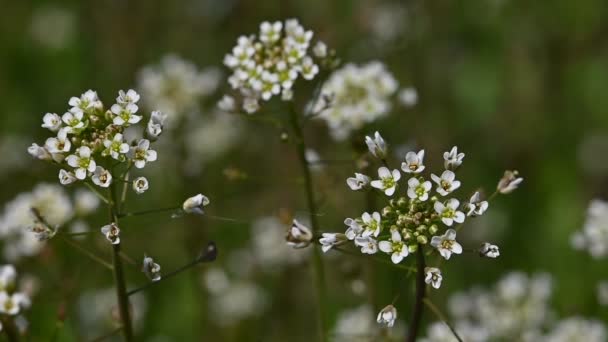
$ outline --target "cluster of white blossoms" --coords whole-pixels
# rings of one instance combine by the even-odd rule
[[[41,241],[52,237],[58,229],[62,229],[75,218],[81,218],[93,212],[99,205],[99,199],[91,192],[87,190],[80,190],[75,192],[73,200],[60,185],[41,183],[34,187],[33,191],[21,193],[10,201],[6,203],[0,217],[0,238],[5,242],[2,253],[8,260],[14,261],[25,256],[31,256],[37,254],[44,245]]]
[[[598,199],[594,199],[589,205],[587,212],[587,217],[582,229],[574,234],[571,239],[571,243],[574,248],[581,250],[586,250],[590,253],[592,257],[599,259],[608,256],[608,202]]]
[[[151,149],[151,141],[155,141],[162,132],[165,115],[157,111],[151,113],[148,123],[142,128],[143,138],[130,141],[125,140],[124,132],[126,128],[140,124],[143,118],[139,113],[138,102],[141,96],[132,89],[125,92],[120,90],[115,104],[106,109],[95,91],[89,90],[79,97],[72,97],[68,102],[71,108],[61,116],[54,113],[44,114],[42,126],[55,134],[41,146],[34,144],[28,148],[28,152],[36,158],[52,162],[60,167],[59,180],[61,184],[66,185],[79,181],[91,182],[99,187],[108,188],[115,177],[113,173],[119,164],[124,164],[127,170],[133,166],[138,169],[144,168],[147,163],[157,161],[157,152]],[[141,193],[145,187],[134,186],[137,192]],[[137,184],[143,185],[144,181]]]
[[[0,265],[0,313],[1,321],[6,322],[7,317],[14,318],[21,314],[23,310],[29,308],[31,304],[30,298],[26,293],[18,291],[17,280],[17,273],[13,265]],[[0,324],[0,331],[2,328],[2,324]]]
[[[458,293],[450,297],[448,304],[452,323],[460,337],[465,341],[476,342],[499,341],[544,342],[559,342],[563,341],[576,342],[596,342],[605,341],[608,336],[606,327],[597,321],[574,317],[556,321],[555,316],[550,307],[550,299],[552,292],[552,280],[548,274],[536,274],[529,277],[521,272],[515,272],[505,275],[492,290],[488,290],[477,287],[465,293]],[[454,335],[443,322],[436,322],[429,326],[427,336],[420,341],[426,342],[439,342],[456,341]]]
[[[289,19],[284,22],[263,22],[260,26],[259,35],[240,36],[237,41],[237,45],[224,58],[224,64],[233,71],[228,81],[233,89],[238,90],[243,97],[242,108],[249,113],[255,113],[259,108],[259,99],[267,101],[276,95],[281,95],[283,100],[291,100],[293,87],[295,83],[300,77],[306,80],[312,80],[319,72],[319,59],[325,59],[331,54],[324,43],[319,42],[312,47],[313,32],[305,29],[299,23],[297,19]],[[226,95],[219,104],[221,109],[229,112],[236,110],[236,99]]]
[[[324,83],[318,100],[312,105],[313,113],[326,121],[333,137],[338,140],[348,137],[351,131],[360,129],[366,124],[374,121],[388,114],[392,107],[392,98],[398,88],[398,83],[382,62],[373,61],[362,65],[348,64],[332,73],[328,80]]]
[[[138,88],[141,92],[146,108],[154,108],[168,115],[167,126],[175,127],[179,118],[184,115],[199,111],[199,107],[202,101],[216,91],[220,83],[221,73],[219,69],[214,67],[199,70],[196,65],[175,55],[171,54],[163,57],[159,64],[144,67],[138,74]]]

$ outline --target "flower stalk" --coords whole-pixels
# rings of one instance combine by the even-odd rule
[[[408,330],[407,342],[415,342],[417,337],[420,326],[421,325],[426,286],[425,281],[425,273],[424,271],[426,266],[425,262],[425,258],[422,245],[418,245],[417,254],[416,290],[415,300],[412,312],[410,324]]]

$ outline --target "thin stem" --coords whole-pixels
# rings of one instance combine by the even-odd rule
[[[370,260],[370,259],[387,265],[397,268],[409,271],[414,273],[417,271],[416,268],[407,266],[400,264],[395,264],[390,261],[383,259],[379,257],[372,256],[371,258],[366,255],[357,252],[344,249],[338,247],[334,247],[333,250],[334,250],[347,254]]]
[[[416,295],[410,323],[408,331],[407,342],[415,342],[417,337],[420,326],[422,320],[423,308],[423,300],[425,296],[425,277],[424,273],[425,265],[425,259],[424,254],[422,249],[422,245],[419,244],[417,251],[416,293]]]
[[[64,236],[64,234],[58,234],[62,240],[82,253],[103,266],[109,269],[109,270],[113,270],[113,268],[112,264],[111,264],[100,257],[96,255],[72,240]]]
[[[157,281],[153,281],[149,282],[142,286],[138,288],[131,290],[127,292],[127,296],[131,296],[152,286],[157,284],[178,274],[186,270],[195,266],[201,262],[199,260],[195,260],[169,273],[162,276],[162,278]]]
[[[145,210],[141,211],[133,212],[119,213],[121,214],[117,215],[120,218],[124,217],[141,216],[151,214],[164,212],[177,210],[181,208],[181,206],[175,206],[171,207],[161,208]]]
[[[425,305],[427,305],[432,312],[445,324],[446,324],[451,331],[454,336],[459,342],[463,342],[462,338],[459,336],[454,327],[450,324],[445,316],[428,298],[424,298],[423,300]]]
[[[105,196],[93,185],[87,182],[84,182],[85,186],[86,186],[101,200],[106,204],[109,205],[111,205],[111,200],[109,199]]]
[[[5,318],[7,319],[2,319],[2,329],[5,333],[9,342],[19,342],[20,340],[20,332],[19,334],[18,328],[13,320],[9,318]]]
[[[306,158],[306,144],[304,138],[302,127],[295,109],[291,105],[290,116],[291,122],[296,141],[295,141],[298,155],[303,175],[309,214],[313,235],[319,231],[319,228],[316,214],[317,210],[314,195],[314,186],[310,166]],[[326,341],[326,332],[328,327],[326,313],[324,305],[327,304],[326,297],[324,268],[320,249],[318,245],[314,243],[313,252],[313,260],[312,265],[313,271],[314,285],[316,293],[318,317],[319,341],[323,342]]]

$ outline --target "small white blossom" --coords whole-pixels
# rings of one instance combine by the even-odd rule
[[[67,125],[66,129],[68,133],[75,133],[84,128],[86,123],[83,120],[85,114],[81,111],[77,111],[75,112],[68,112],[64,113],[62,117],[62,121]]]
[[[62,129],[58,131],[57,137],[52,137],[47,139],[45,143],[45,147],[48,152],[52,154],[59,153],[66,153],[70,151],[71,145],[70,139],[67,136],[67,129]]]
[[[466,216],[462,212],[457,210],[459,205],[459,200],[453,198],[448,200],[445,204],[439,201],[434,202],[434,207],[435,211],[439,214],[443,223],[448,226],[452,226],[453,222],[460,223],[464,222]]]
[[[167,115],[159,111],[152,111],[150,119],[147,124],[146,131],[147,137],[153,140],[157,139],[161,135],[163,131],[165,122]]]
[[[377,321],[378,323],[386,325],[388,327],[392,327],[394,324],[397,318],[397,312],[396,308],[392,305],[388,305],[380,311],[377,317]]]
[[[336,246],[342,243],[347,239],[345,235],[340,233],[323,233],[321,238],[319,240],[320,244],[321,242],[323,252],[327,252],[328,251],[334,246]]]
[[[400,263],[409,253],[408,246],[403,242],[400,233],[396,230],[391,231],[391,239],[388,241],[379,241],[378,246],[381,251],[391,255],[391,259],[394,264]]]
[[[30,301],[28,296],[22,293],[17,293],[9,294],[6,292],[0,292],[0,313],[12,316],[19,314],[21,310],[30,306]]]
[[[462,161],[466,154],[462,153],[458,153],[457,147],[455,145],[449,152],[445,152],[443,158],[444,156],[444,166],[447,170],[456,168],[462,164]]]
[[[257,112],[259,109],[259,104],[257,99],[253,98],[245,98],[243,101],[243,108],[247,113],[251,114]]]
[[[235,100],[232,96],[226,95],[224,95],[218,103],[218,108],[223,111],[228,112],[235,112],[236,110],[236,104]]]
[[[400,172],[396,169],[389,171],[389,169],[385,167],[380,167],[378,170],[379,180],[375,180],[370,183],[372,187],[382,190],[388,196],[392,196],[396,189],[397,183],[401,177]]]
[[[452,229],[448,229],[442,236],[433,236],[431,240],[431,246],[435,247],[443,257],[447,260],[449,260],[452,254],[462,254],[462,246],[455,240],[456,236],[456,231]]]
[[[81,146],[76,150],[76,154],[70,155],[66,158],[67,164],[75,169],[75,175],[80,181],[86,178],[88,172],[94,172],[96,169],[96,165],[95,161],[91,157],[91,149],[87,146]]]
[[[140,169],[144,167],[147,162],[153,162],[157,160],[157,152],[150,149],[150,141],[146,139],[141,139],[136,146],[131,148],[128,153],[129,158],[133,160],[135,167]]]
[[[359,173],[355,173],[355,177],[349,177],[347,180],[347,184],[350,188],[350,189],[354,191],[362,189],[369,185],[371,178],[363,174]]]
[[[346,237],[350,240],[353,240],[363,232],[363,227],[359,223],[358,221],[351,218],[347,218],[344,222],[348,227],[346,231],[345,232]]]
[[[46,113],[43,118],[43,122],[42,127],[48,129],[53,132],[58,132],[62,125],[62,119],[58,114],[54,113]]]
[[[507,170],[502,177],[499,182],[497,186],[498,191],[503,194],[507,194],[513,191],[518,188],[523,181],[523,177],[518,177],[518,171],[511,171]]]
[[[370,136],[365,136],[365,141],[367,145],[370,152],[375,156],[380,159],[385,159],[387,152],[387,147],[385,142],[379,132],[375,132],[373,140]]]
[[[380,234],[381,230],[382,230],[381,217],[380,213],[374,211],[371,215],[366,212],[362,214],[363,230],[362,234],[361,232],[362,237],[367,237],[372,235],[376,237]]]
[[[124,142],[123,134],[117,132],[112,139],[105,139],[103,143],[104,147],[106,148],[103,153],[105,155],[110,155],[114,159],[120,161],[124,160],[126,154],[129,152],[130,148],[128,144]]]
[[[137,103],[140,99],[140,95],[134,90],[133,89],[129,89],[126,93],[122,90],[119,90],[119,95],[116,99],[117,103],[122,105],[133,104]]]
[[[398,98],[400,102],[403,106],[407,108],[412,107],[416,105],[418,101],[418,94],[416,89],[412,87],[408,87],[399,91],[398,96]]]
[[[265,22],[260,23],[260,38],[259,36],[260,41],[266,44],[271,44],[277,42],[281,37],[281,33],[283,25],[281,21],[277,21],[273,23]]]
[[[201,194],[197,194],[197,195],[189,198],[184,201],[182,208],[184,212],[189,213],[204,214],[203,207],[208,205],[210,203],[209,199],[205,196]]]
[[[481,201],[480,191],[476,191],[472,196],[469,202],[465,204],[465,208],[467,212],[467,216],[481,216],[487,210],[489,205],[487,201]]]
[[[107,188],[111,185],[112,181],[112,177],[111,173],[107,170],[100,166],[97,166],[91,178],[94,184],[100,187]]]
[[[442,275],[440,269],[433,267],[426,267],[425,270],[425,283],[427,284],[431,284],[435,289],[439,289],[441,285],[442,281]]]
[[[149,183],[146,177],[138,177],[132,182],[133,190],[138,194],[142,194],[149,189]]]
[[[130,102],[131,98],[122,91],[120,91],[117,100],[118,103],[111,106],[110,111],[114,114],[113,123],[114,125],[127,127],[132,124],[137,124],[142,118],[141,116],[135,114],[139,109],[138,105],[131,101]],[[137,95],[138,100],[140,95]]]
[[[500,254],[499,247],[495,245],[494,245],[487,242],[483,243],[479,250],[479,255],[483,257],[493,258],[497,258]]]
[[[327,46],[324,42],[320,41],[319,41],[314,45],[313,50],[313,54],[318,58],[323,58],[327,57]]]
[[[72,172],[69,172],[63,169],[61,169],[59,173],[59,179],[61,184],[64,185],[68,185],[73,183],[77,181],[78,180]]]
[[[161,268],[160,265],[154,262],[153,258],[149,257],[144,254],[143,264],[142,267],[142,271],[151,281],[155,282],[161,280],[161,276],[160,272]]]
[[[416,199],[422,202],[427,200],[429,197],[429,191],[431,190],[432,186],[431,182],[429,181],[420,182],[419,178],[413,177],[408,180],[408,189],[407,194],[410,199]]]
[[[405,162],[402,163],[401,167],[404,172],[408,173],[412,173],[416,174],[422,172],[425,168],[423,162],[425,151],[421,149],[418,153],[412,152],[408,152],[405,157]]]
[[[72,107],[71,111],[78,112],[85,112],[91,109],[97,109],[102,108],[103,105],[101,101],[100,101],[96,92],[92,90],[88,90],[79,97],[71,97],[68,103]]]
[[[312,80],[317,75],[319,71],[319,67],[313,62],[312,58],[308,57],[304,57],[306,58],[303,58],[301,66],[300,65],[302,77],[307,80]]]
[[[111,224],[103,226],[101,229],[102,234],[104,234],[107,240],[111,242],[111,244],[116,245],[120,243],[120,230],[118,226],[114,223],[111,223]]]
[[[354,244],[359,247],[361,247],[361,252],[364,254],[376,254],[378,250],[378,244],[377,240],[376,240],[370,236],[366,236],[368,237],[356,237],[354,241]]]
[[[311,243],[313,236],[312,232],[309,228],[304,225],[300,223],[294,218],[292,225],[287,232],[286,239],[288,245],[298,249],[307,247]]]
[[[438,184],[436,190],[440,195],[445,196],[449,194],[460,187],[461,183],[455,179],[455,173],[449,170],[447,170],[442,173],[441,177],[436,176],[435,174],[431,174],[431,177],[434,182]]]
[[[52,158],[51,154],[43,147],[38,145],[34,143],[29,147],[28,148],[28,153],[35,158],[41,160],[51,160]]]

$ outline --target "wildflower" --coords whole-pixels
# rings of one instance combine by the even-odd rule
[[[371,180],[370,177],[360,173],[355,173],[355,177],[349,177],[347,180],[347,184],[350,188],[350,189],[355,191],[361,189],[365,187],[369,184]]]
[[[62,119],[61,118],[58,114],[54,113],[46,113],[43,118],[43,122],[42,127],[48,129],[53,132],[58,132],[61,127],[62,123]]]
[[[71,143],[67,135],[67,129],[62,129],[58,131],[57,137],[52,137],[47,139],[45,143],[45,147],[48,152],[52,154],[57,153],[68,153],[71,147]]]
[[[363,227],[355,220],[351,218],[347,218],[344,222],[348,227],[346,231],[345,232],[345,236],[350,240],[354,240],[356,236],[359,236],[363,231]]]
[[[111,223],[111,224],[103,226],[101,229],[102,234],[104,234],[107,240],[111,242],[111,244],[116,245],[120,243],[120,230],[118,226],[114,223]]]
[[[370,136],[366,136],[365,140],[369,150],[373,155],[380,159],[384,159],[386,157],[387,149],[386,143],[379,133],[380,132],[375,132],[373,140]]]
[[[379,235],[382,229],[381,218],[380,214],[377,212],[370,214],[366,212],[362,214],[362,224],[363,228],[362,237],[366,237],[372,235],[376,237]]]
[[[322,236],[323,237],[319,239],[320,244],[321,242],[323,252],[327,252],[328,251],[334,246],[336,246],[346,241],[346,237],[344,234],[338,233],[323,233]]]
[[[375,180],[370,183],[372,187],[385,191],[383,192],[388,196],[392,196],[395,191],[397,186],[397,182],[401,177],[400,172],[395,169],[391,172],[388,168],[384,167],[380,167],[378,170],[379,180]]]
[[[316,57],[320,58],[324,58],[327,57],[327,46],[324,42],[320,41],[318,41],[313,48],[313,53]]]
[[[253,98],[245,98],[243,102],[243,108],[247,113],[251,114],[257,112],[259,109],[259,104],[257,99]]]
[[[29,147],[28,148],[28,153],[35,158],[41,160],[47,160],[47,161],[52,159],[51,155],[44,147],[40,146],[35,143],[34,143]]]
[[[354,240],[355,245],[359,247],[361,247],[361,252],[364,254],[376,254],[378,250],[378,244],[377,240],[376,240],[370,236],[364,237],[360,236],[362,237],[356,237]]]
[[[68,103],[72,107],[71,111],[76,112],[86,112],[92,109],[100,109],[103,105],[99,99],[97,93],[92,90],[88,90],[79,97],[71,97]]]
[[[602,258],[608,256],[608,202],[599,199],[595,199],[590,202],[587,211],[587,216],[582,229],[574,234],[571,239],[572,244],[575,249],[585,249],[590,253],[593,258]]]
[[[381,324],[385,324],[388,327],[392,327],[394,324],[397,318],[397,312],[396,308],[392,305],[388,305],[380,311],[377,317],[377,322]]]
[[[95,161],[91,157],[91,149],[87,146],[81,146],[76,150],[76,154],[70,155],[66,158],[67,164],[75,169],[75,175],[77,179],[82,180],[86,178],[88,172],[94,172],[96,169],[96,165]]]
[[[317,75],[319,71],[319,67],[313,62],[312,58],[308,57],[304,57],[300,66],[302,77],[307,80],[312,80]]]
[[[100,166],[97,166],[92,176],[92,180],[95,185],[105,188],[107,188],[111,185],[112,181],[112,177],[111,173],[107,170]]]
[[[496,258],[500,255],[500,252],[498,246],[491,244],[487,242],[484,242],[480,248],[479,250],[479,254],[481,257]]]
[[[276,42],[280,39],[282,28],[283,27],[282,22],[278,21],[273,23],[266,22],[262,22],[260,26],[260,41],[268,45]]]
[[[197,194],[197,195],[189,198],[185,200],[182,207],[184,212],[189,213],[193,213],[202,215],[204,214],[203,207],[207,206],[210,202],[208,198],[201,194]]]
[[[416,174],[424,171],[425,167],[423,164],[424,154],[425,154],[424,150],[420,150],[418,153],[412,152],[408,152],[405,158],[405,162],[403,162],[401,167],[404,172],[408,173],[412,173]]]
[[[407,193],[408,197],[412,199],[416,199],[422,202],[427,200],[429,196],[428,194],[432,187],[431,182],[429,181],[420,182],[419,178],[413,177],[408,180],[408,189]]]
[[[480,197],[480,193],[481,192],[477,191],[471,197],[469,202],[465,204],[465,207],[467,211],[467,216],[481,216],[487,209],[489,205],[487,201],[481,201]]]
[[[431,246],[435,247],[443,257],[447,260],[449,260],[452,254],[462,254],[462,247],[459,243],[455,241],[456,233],[453,229],[449,229],[441,236],[433,236],[431,240]]]
[[[160,265],[154,262],[153,258],[149,257],[144,254],[143,264],[142,267],[142,271],[151,281],[155,282],[160,280],[161,278],[160,269],[161,269]]]
[[[236,111],[236,104],[235,100],[232,96],[226,95],[224,95],[218,103],[218,108],[223,111],[228,112],[232,112]]]
[[[461,165],[462,163],[463,158],[465,157],[465,153],[458,153],[457,148],[455,145],[449,152],[445,152],[443,158],[444,156],[444,166],[447,170],[454,169]]]
[[[0,292],[0,312],[7,315],[14,316],[18,314],[23,308],[27,308],[30,304],[30,300],[25,294],[21,293],[16,293],[10,294],[6,292]]]
[[[312,232],[309,228],[304,225],[300,223],[294,218],[291,228],[287,231],[286,240],[288,245],[298,249],[307,247],[311,243],[313,236]]]
[[[117,103],[121,105],[134,104],[138,102],[140,98],[140,96],[135,90],[131,89],[129,89],[126,93],[122,90],[119,90],[119,95],[116,99]]]
[[[78,180],[72,172],[69,172],[63,169],[61,169],[59,173],[59,179],[61,184],[64,185],[68,185],[73,183],[77,181]]]
[[[126,127],[132,124],[136,124],[143,118],[139,115],[135,115],[139,108],[136,103],[139,99],[139,94],[132,90],[129,90],[126,94],[120,89],[119,95],[116,99],[118,103],[115,104],[110,107],[110,111],[114,114],[113,120],[113,124],[118,126],[122,126]]]
[[[448,200],[445,204],[437,200],[434,204],[434,208],[436,212],[440,215],[442,221],[445,225],[450,226],[455,222],[460,223],[464,222],[466,216],[462,212],[457,210],[459,205],[459,200],[453,198]]]
[[[147,125],[146,130],[146,136],[154,141],[163,133],[164,123],[167,117],[167,115],[159,111],[153,111]]]
[[[442,281],[442,275],[440,269],[433,267],[426,267],[425,270],[425,283],[430,284],[436,289],[439,289],[441,285]]]
[[[68,126],[65,128],[68,133],[76,133],[80,131],[85,128],[85,123],[83,120],[85,114],[81,111],[76,111],[74,112],[68,112],[64,113],[62,117],[62,121]]]
[[[449,194],[460,187],[461,183],[460,181],[455,180],[455,173],[449,170],[447,170],[442,173],[441,177],[436,176],[435,174],[431,174],[432,180],[438,185],[436,190],[440,195],[445,196]]]
[[[130,148],[128,144],[124,142],[123,134],[117,132],[112,139],[105,139],[103,143],[106,149],[103,151],[103,155],[110,155],[114,159],[122,162],[125,158],[125,154],[129,152]]]
[[[388,241],[380,241],[378,244],[379,249],[384,252],[391,255],[391,259],[394,264],[400,263],[409,254],[408,247],[402,240],[400,233],[396,230],[391,231],[391,239]]]
[[[150,141],[146,139],[141,139],[136,146],[130,149],[128,155],[130,159],[134,161],[135,167],[140,169],[144,167],[147,162],[152,162],[157,160],[157,152],[150,149]]]
[[[51,239],[56,234],[57,230],[50,227],[44,222],[42,222],[36,221],[34,224],[28,227],[28,231],[34,234],[34,235],[38,241],[45,241]]]
[[[507,170],[502,177],[499,182],[497,186],[497,190],[502,194],[506,194],[510,193],[519,187],[519,185],[523,182],[523,178],[517,176],[519,175],[518,171],[511,171]]]
[[[412,87],[408,87],[401,90],[398,94],[398,99],[403,106],[407,108],[412,107],[416,105],[418,101],[418,94],[416,89]]]
[[[142,194],[149,189],[149,184],[148,180],[144,177],[139,177],[134,180],[132,184],[134,191],[138,194]]]

